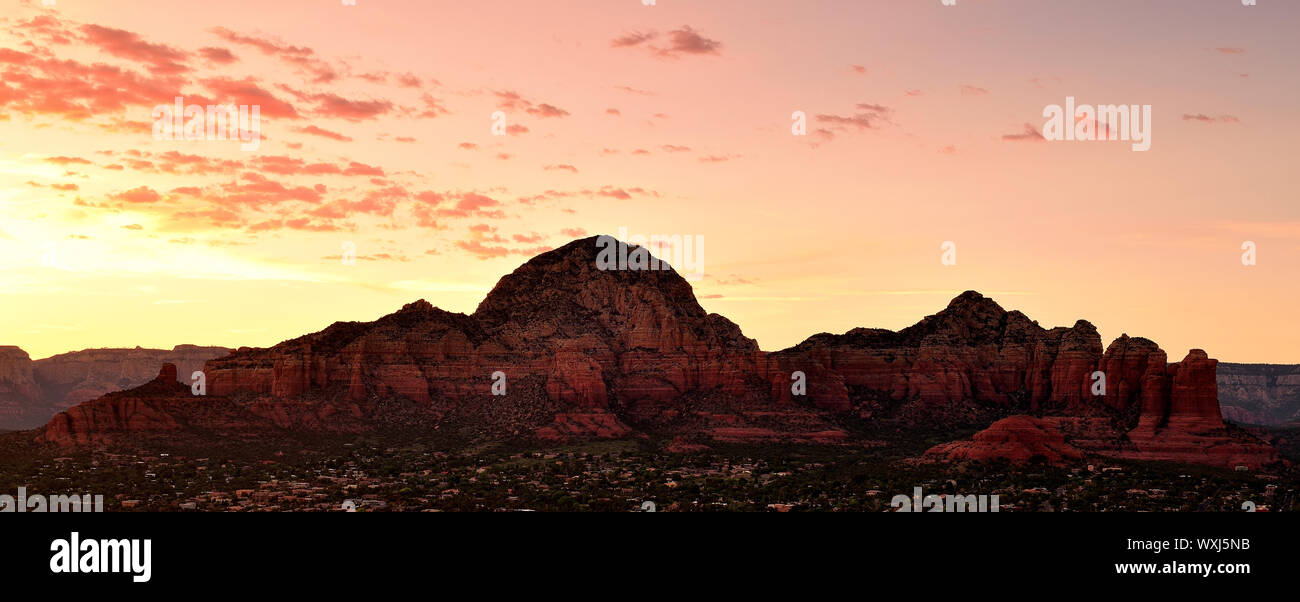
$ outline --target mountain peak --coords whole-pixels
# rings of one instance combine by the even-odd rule
[[[961,302],[977,302],[988,298],[975,290],[967,290],[954,297],[950,304],[955,304]]]
[[[480,304],[473,315],[489,323],[550,317],[572,320],[593,312],[628,309],[645,302],[679,316],[701,317],[707,314],[698,303],[689,283],[668,264],[651,255],[648,249],[603,236],[592,236],[574,241],[534,257],[501,279]]]
[[[1007,323],[1008,312],[992,299],[972,290],[968,290],[955,297],[946,308],[935,314],[926,317],[916,324],[898,332],[907,340],[918,341],[926,336],[937,335],[953,340],[973,342],[983,342],[997,338],[1002,334]]]
[[[415,301],[404,305],[397,313],[420,313],[432,311],[435,307],[430,303],[424,299],[419,299]]]
[[[999,313],[1006,313],[1004,309],[995,301],[991,298],[985,296],[974,290],[967,290],[952,299],[945,310],[955,310],[960,311],[969,309],[986,312]]]

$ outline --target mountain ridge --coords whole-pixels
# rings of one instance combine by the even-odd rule
[[[483,420],[485,437],[510,432],[514,413],[525,436],[550,439],[658,434],[701,443],[734,441],[848,443],[854,438],[844,421],[887,422],[904,427],[989,423],[991,416],[1030,413],[1071,419],[1019,428],[1021,433],[1053,428],[1089,453],[1208,463],[1262,465],[1277,461],[1276,450],[1228,432],[1219,412],[1213,375],[1216,362],[1197,349],[1176,365],[1151,340],[1122,336],[1105,349],[1095,327],[1085,320],[1048,329],[972,290],[960,294],[943,309],[898,332],[857,327],[841,335],[821,333],[785,350],[765,352],[726,317],[704,311],[686,280],[672,270],[604,270],[597,260],[597,237],[589,237],[536,256],[501,278],[472,314],[446,312],[421,299],[372,322],[336,322],[325,329],[261,349],[243,348],[205,363],[209,399],[179,398],[149,405],[134,423],[124,394],[62,412],[36,435],[40,440],[61,445],[100,444],[170,426],[173,415],[227,400],[253,400],[240,408],[281,428],[360,429],[381,400],[400,399],[413,403],[435,422],[454,415]],[[991,433],[962,448],[960,459],[1021,459],[1022,453],[977,444],[1007,439]],[[493,395],[498,373],[504,377],[506,395]],[[1104,374],[1105,384],[1094,386],[1096,373]],[[928,456],[943,459],[943,449]]]

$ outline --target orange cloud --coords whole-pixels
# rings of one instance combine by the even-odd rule
[[[313,125],[293,128],[293,131],[343,142],[351,142],[353,138],[340,133],[329,130]]]

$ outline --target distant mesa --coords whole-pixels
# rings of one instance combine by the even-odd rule
[[[1300,365],[1240,364],[1220,362],[1217,367],[1218,398],[1224,418],[1240,424],[1272,426],[1300,425]]]
[[[178,366],[180,381],[188,383],[190,373],[202,369],[204,361],[225,355],[231,351],[227,348],[177,344],[173,349],[119,348],[89,349],[65,353],[33,361],[26,352],[16,346],[0,346],[0,429],[30,428],[44,424],[58,412],[109,393],[139,386],[154,378],[162,364],[171,363]]]

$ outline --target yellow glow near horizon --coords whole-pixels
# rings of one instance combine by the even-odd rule
[[[825,2],[824,10],[792,10],[782,3],[716,2],[681,10],[601,3],[448,2],[342,7],[303,0],[275,4],[238,0],[223,4],[222,15],[258,14],[257,27],[134,4],[61,3],[51,9],[27,2],[0,21],[0,73],[12,91],[0,103],[0,344],[20,345],[34,357],[97,346],[269,345],[345,320],[373,320],[421,297],[449,311],[470,312],[500,278],[541,250],[599,233],[673,233],[705,237],[704,278],[692,284],[703,307],[724,314],[765,349],[783,349],[815,333],[865,327],[903,328],[943,308],[960,290],[975,289],[1049,327],[1087,318],[1110,340],[1122,333],[1155,339],[1175,360],[1195,346],[1224,361],[1300,363],[1300,323],[1290,317],[1300,284],[1300,211],[1290,174],[1300,39],[1288,32],[1300,6],[1192,6],[1173,31],[1159,7],[1108,1],[1046,13],[987,3],[975,14],[910,3]],[[1126,142],[1036,142],[1024,132],[1043,126],[1042,110],[1071,96],[1083,102],[1151,104],[1154,124],[1151,150],[1133,153]],[[150,107],[179,95],[196,102],[258,102],[263,139],[254,153],[228,141],[153,140]],[[492,136],[491,114],[506,112],[513,135]],[[791,136],[791,112],[806,112],[809,136]],[[957,265],[940,264],[942,242],[956,242]],[[1257,244],[1258,264],[1241,265],[1242,242]],[[356,250],[354,266],[339,260],[348,243]],[[622,40],[630,32],[656,32],[648,41]],[[123,32],[96,39],[89,25]]]

